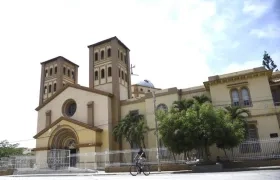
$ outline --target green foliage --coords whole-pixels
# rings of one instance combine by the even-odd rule
[[[138,146],[142,146],[145,148],[144,138],[144,134],[149,130],[148,126],[145,124],[143,115],[138,115],[128,114],[119,122],[117,126],[115,126],[113,130],[113,134],[115,137],[117,142],[121,142],[124,139],[129,143],[131,147],[135,144]]]
[[[23,154],[23,150],[25,149],[21,148],[18,148],[19,144],[11,144],[6,140],[2,141],[0,141],[0,158],[3,157],[7,157],[15,155],[21,155]]]
[[[269,70],[278,71],[277,66],[269,55],[265,50],[264,52],[263,59],[262,63],[265,68]]]
[[[240,108],[231,107],[221,108],[215,108],[211,103],[211,99],[204,95],[202,96],[197,96],[190,100],[174,101],[172,109],[168,112],[157,112],[157,118],[159,121],[159,132],[164,145],[173,152],[178,154],[187,152],[194,149],[203,149],[204,159],[207,161],[209,152],[208,153],[209,146],[216,144],[218,148],[227,149],[237,146],[245,139],[245,130],[246,116],[243,115],[250,112]]]

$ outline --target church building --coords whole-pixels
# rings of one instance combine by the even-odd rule
[[[233,73],[209,77],[207,82],[202,82],[200,86],[183,89],[172,88],[164,89],[155,88],[153,84],[148,80],[144,80],[132,86],[131,81],[130,49],[116,37],[113,37],[88,46],[89,52],[89,86],[85,87],[78,84],[78,65],[62,56],[51,59],[41,63],[41,77],[39,106],[35,109],[38,113],[37,126],[37,133],[34,137],[36,140],[36,147],[32,150],[36,152],[36,161],[41,162],[46,160],[51,149],[69,149],[71,154],[81,153],[80,154],[110,151],[130,148],[126,142],[121,145],[115,141],[112,135],[112,129],[124,116],[131,112],[139,113],[145,115],[145,120],[151,131],[147,134],[146,143],[148,148],[152,148],[156,147],[156,139],[154,134],[155,124],[153,111],[154,107],[152,92],[155,92],[157,108],[161,108],[168,110],[174,101],[195,96],[204,94],[211,97],[213,105],[217,106],[234,105],[239,105],[250,110],[252,113],[248,121],[250,126],[250,135],[253,139],[278,137],[280,132],[279,127],[280,118],[279,114],[280,106],[280,73],[271,71],[261,67]],[[83,163],[83,156],[75,163]],[[95,161],[94,156],[91,156],[87,161]]]

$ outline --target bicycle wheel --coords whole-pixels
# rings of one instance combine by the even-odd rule
[[[139,172],[138,167],[136,165],[132,165],[131,167],[130,165],[130,173],[132,176],[136,176]]]
[[[143,174],[146,176],[148,176],[150,173],[150,169],[149,165],[144,165],[142,169]]]

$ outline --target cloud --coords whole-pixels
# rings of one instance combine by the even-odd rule
[[[243,13],[252,16],[254,18],[258,18],[262,16],[271,8],[274,3],[274,0],[261,1],[259,0],[244,0]]]
[[[273,23],[275,24],[271,24],[265,25],[265,27],[264,28],[256,29],[252,29],[250,32],[251,35],[254,35],[260,38],[280,38],[280,29],[279,24]]]
[[[230,73],[238,71],[247,70],[245,69],[250,69],[258,67],[262,66],[261,65],[261,61],[259,60],[255,60],[253,61],[244,61],[244,63],[232,63],[228,65],[228,66],[223,69],[221,73],[223,74]]]

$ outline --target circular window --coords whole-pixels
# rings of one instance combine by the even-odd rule
[[[164,104],[160,104],[157,106],[157,110],[162,110],[166,112],[168,111],[168,107]]]
[[[70,117],[74,115],[76,111],[77,107],[77,106],[76,102],[72,99],[70,99],[66,101],[63,106],[63,114],[66,116]]]

